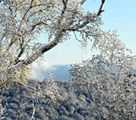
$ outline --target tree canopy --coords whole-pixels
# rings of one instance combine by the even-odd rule
[[[86,87],[89,95],[92,102],[93,109],[91,107],[90,111],[95,108],[99,114],[103,119],[109,119],[114,118],[118,119],[122,118],[127,119],[135,119],[136,87],[135,76],[131,74],[136,64],[136,56],[131,54],[131,50],[127,49],[123,43],[119,39],[117,34],[113,32],[108,32],[101,29],[102,22],[101,18],[105,1],[106,0],[101,0],[99,8],[94,12],[89,11],[87,12],[84,11],[83,6],[86,0],[0,0],[0,92],[2,88],[6,88],[13,82],[15,82],[25,86],[27,81],[26,77],[30,70],[30,65],[39,58],[45,53],[50,50],[56,46],[60,43],[73,38],[72,34],[75,36],[75,40],[79,41],[82,44],[86,44],[90,39],[92,42],[92,47],[99,51],[98,55],[93,57],[92,60],[86,61],[80,64],[73,64],[70,70],[72,83],[72,86],[77,85],[81,87],[82,85]],[[40,96],[41,94],[45,95],[45,93],[50,94],[55,100],[55,96],[53,94],[57,95],[59,88],[52,80],[52,76],[49,80],[48,84],[42,85],[48,91],[44,92],[39,88],[33,88],[30,86],[27,88],[34,89],[33,96]],[[43,33],[45,35],[44,39],[42,44],[36,37]],[[96,100],[97,97],[100,97],[101,101]]]
[[[29,65],[41,56],[46,52],[54,47],[60,43],[71,38],[71,34],[74,34],[76,40],[81,41],[79,42],[84,43],[90,40],[94,40],[94,42],[98,41],[98,37],[101,33],[100,25],[102,24],[101,18],[101,14],[103,11],[103,7],[105,0],[101,0],[100,7],[94,13],[90,12],[84,12],[82,5],[87,1],[85,0],[24,0],[1,0],[0,3],[0,47],[0,66],[1,84],[8,80],[11,81],[19,78],[24,70],[25,72],[28,65]],[[44,44],[37,40],[37,36],[44,32],[45,34]]]

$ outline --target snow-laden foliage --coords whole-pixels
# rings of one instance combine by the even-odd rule
[[[84,43],[88,40],[96,39],[96,36],[99,36],[100,30],[100,25],[102,24],[101,19],[101,14],[103,11],[103,7],[105,0],[102,0],[100,6],[96,12],[85,12],[83,9],[83,5],[85,2],[85,0],[0,0],[0,87],[2,88],[7,87],[7,84],[11,84],[11,82],[15,81],[23,84],[27,83],[26,77],[30,70],[32,62],[33,62],[43,55],[46,52],[54,47],[60,43],[70,39],[72,34],[74,34],[76,40],[81,41],[79,42]],[[39,42],[39,37],[41,34],[44,35],[42,42]]]
[[[96,55],[90,60],[85,61],[80,64],[75,64],[71,66],[71,71],[70,69],[71,76],[71,80],[72,80],[74,85],[82,85],[86,86],[89,92],[95,107],[98,111],[101,117],[105,119],[112,119],[116,120],[121,119],[127,120],[129,119],[134,120],[136,116],[136,85],[136,73],[134,73],[136,64],[136,60],[135,56],[131,55],[131,52],[127,49],[125,47],[121,41],[120,41],[115,33],[102,33],[101,37],[95,42],[98,42],[95,47],[99,48],[100,55]],[[99,96],[100,101],[96,101]]]

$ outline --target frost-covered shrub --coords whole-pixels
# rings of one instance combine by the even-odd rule
[[[121,119],[127,120],[129,119],[134,120],[136,116],[136,85],[136,77],[134,73],[135,70],[136,60],[135,56],[133,56],[127,53],[129,51],[122,44],[118,39],[118,38],[115,34],[111,34],[107,35],[102,34],[101,40],[103,37],[107,38],[107,41],[102,41],[95,47],[98,47],[100,51],[100,55],[95,56],[90,60],[85,61],[80,64],[75,64],[71,66],[71,70],[70,71],[71,75],[71,79],[74,85],[80,85],[78,86],[85,85],[88,90],[89,94],[92,99],[93,105],[99,113],[100,117],[106,119],[118,119],[116,120]],[[92,108],[93,107],[90,107],[90,112]]]

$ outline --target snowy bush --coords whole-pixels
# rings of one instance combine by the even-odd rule
[[[87,88],[91,98],[92,98],[93,105],[97,110],[98,111],[101,118],[119,120],[117,119],[129,120],[127,119],[134,120],[136,117],[136,86],[136,77],[134,73],[134,69],[136,64],[136,60],[135,56],[132,56],[122,43],[115,34],[113,34],[109,33],[108,36],[103,34],[102,35],[100,41],[98,42],[101,43],[94,47],[98,47],[99,49],[100,54],[95,56],[90,60],[84,61],[80,64],[75,64],[71,66],[71,71],[70,69],[72,83],[75,85],[83,86],[83,84]],[[107,41],[101,40],[103,37],[107,38]],[[90,110],[93,109],[91,105]]]

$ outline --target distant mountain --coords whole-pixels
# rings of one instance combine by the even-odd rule
[[[37,81],[42,81],[48,78],[50,74],[53,74],[55,76],[55,80],[60,81],[68,81],[69,79],[69,69],[70,65],[56,65],[46,68],[47,67],[42,64],[37,64],[39,65],[35,65],[33,68],[32,74],[30,75],[30,79],[39,80]]]
[[[57,80],[61,81],[65,81],[69,80],[69,65],[57,65],[53,66],[51,69],[50,67],[51,72],[55,75],[56,79]],[[47,71],[48,73],[48,70]]]

